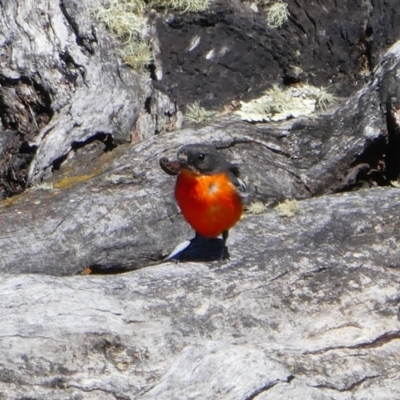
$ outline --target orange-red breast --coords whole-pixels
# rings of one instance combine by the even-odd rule
[[[239,171],[237,166],[228,162],[214,147],[208,145],[196,144],[182,147],[178,152],[179,172],[175,189],[175,196],[184,217],[196,232],[205,238],[214,238],[222,234],[225,242],[228,236],[228,232],[239,220],[243,212],[243,205],[240,190],[244,191],[245,186],[239,178]]]

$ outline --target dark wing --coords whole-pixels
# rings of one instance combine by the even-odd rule
[[[232,182],[238,189],[241,193],[245,193],[247,188],[247,185],[241,180],[239,176],[240,176],[239,166],[235,164],[231,164],[228,171],[229,178],[230,178]]]

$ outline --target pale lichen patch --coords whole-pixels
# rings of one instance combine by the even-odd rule
[[[294,216],[297,212],[299,208],[298,203],[295,199],[291,200],[288,199],[283,202],[277,205],[275,208],[280,216],[283,217],[290,217]]]
[[[203,107],[201,107],[198,101],[195,101],[195,102],[191,104],[186,107],[187,110],[185,114],[184,118],[190,122],[199,123],[205,122],[210,120],[214,117],[216,113],[212,111],[207,110]]]
[[[325,111],[329,104],[333,103],[335,99],[333,95],[328,93],[325,89],[316,87],[309,85],[304,85],[282,89],[276,85],[264,92],[263,96],[257,99],[247,102],[241,102],[239,110],[235,111],[243,120],[253,122],[260,122],[277,121],[309,115],[313,113],[318,109]]]
[[[279,27],[283,25],[284,23],[288,21],[289,13],[288,9],[288,5],[280,0],[274,4],[269,8],[267,12],[267,16],[266,20],[268,28],[274,29]]]

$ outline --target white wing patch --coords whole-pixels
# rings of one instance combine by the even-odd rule
[[[190,245],[191,241],[187,240],[177,245],[173,250],[164,260],[169,260],[173,258],[184,250]]]
[[[244,181],[243,181],[239,178],[237,178],[237,179],[239,183],[239,191],[242,192],[246,192],[247,188],[247,186]]]

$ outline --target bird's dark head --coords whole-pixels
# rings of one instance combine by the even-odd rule
[[[230,169],[231,165],[213,146],[210,145],[194,144],[192,145],[187,145],[181,148],[178,152],[178,160],[181,169],[185,169],[197,174],[204,174],[209,175],[226,171]]]

